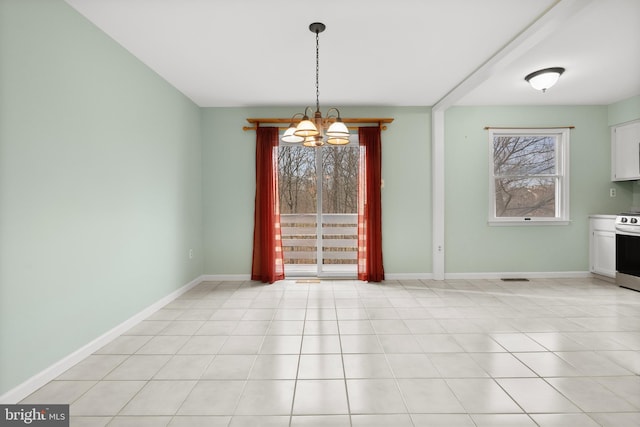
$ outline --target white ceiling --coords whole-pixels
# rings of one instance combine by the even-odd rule
[[[201,107],[311,105],[315,103],[315,35],[307,29],[312,21],[324,22],[328,29],[320,35],[320,105],[425,106],[433,105],[548,11],[552,17],[557,3],[578,2],[575,13],[555,25],[554,30],[540,41],[525,43],[484,77],[458,100],[457,105],[605,105],[640,94],[640,0],[327,0],[321,1],[296,0],[66,0],[70,5]],[[559,65],[567,70],[556,86],[545,93],[534,91],[523,79],[530,71]]]

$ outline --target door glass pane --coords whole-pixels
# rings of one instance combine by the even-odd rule
[[[356,272],[357,258],[357,199],[359,146],[349,146],[336,147],[328,146],[322,148],[322,255],[322,272],[338,275],[342,273],[353,276]]]
[[[278,148],[279,188],[282,238],[283,243],[285,270],[285,275],[317,275],[317,193],[316,150],[297,145],[286,146],[282,145]]]

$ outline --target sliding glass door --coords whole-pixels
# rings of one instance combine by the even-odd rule
[[[327,146],[312,148],[281,143],[278,156],[280,205],[285,268],[285,275],[289,277],[307,276],[355,278],[357,274],[357,205],[359,148],[357,141],[345,146]]]

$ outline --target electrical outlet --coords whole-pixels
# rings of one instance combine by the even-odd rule
[[[610,197],[616,197],[616,189],[614,188],[610,188]]]
[[[193,249],[189,249],[189,259],[193,259]]]

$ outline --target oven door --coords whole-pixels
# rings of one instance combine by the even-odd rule
[[[628,233],[618,230],[616,232],[616,282],[618,285],[640,291],[640,235]]]

